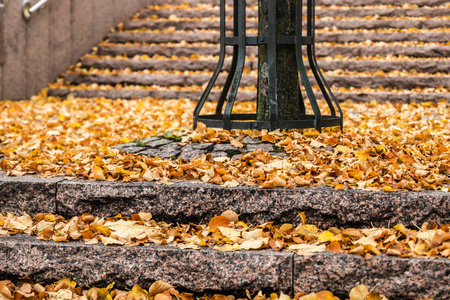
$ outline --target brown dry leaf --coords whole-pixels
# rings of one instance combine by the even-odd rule
[[[351,300],[366,300],[366,298],[369,294],[369,290],[367,286],[363,285],[361,285],[354,287],[350,292],[349,297],[350,295]]]
[[[148,293],[150,297],[157,296],[155,295],[160,294],[173,288],[173,286],[165,282],[161,281],[156,281],[150,286],[149,291]]]
[[[50,300],[72,300],[73,294],[71,290],[67,289],[60,289],[59,291],[55,292],[48,292]]]
[[[264,245],[268,244],[269,239],[261,238],[257,238],[259,239],[248,240],[244,241],[241,245],[240,243],[240,248],[243,250],[256,250],[261,249]]]
[[[235,139],[230,137],[229,140],[231,145],[238,148],[242,148],[245,146],[242,143]]]
[[[142,221],[147,222],[149,222],[152,218],[152,214],[147,212],[141,212],[138,214]]]
[[[226,218],[235,223],[237,223],[239,220],[239,215],[235,212],[231,210],[228,210],[224,212],[220,215],[225,217],[226,217]]]
[[[111,246],[124,245],[125,243],[116,239],[109,237],[101,236],[100,238],[102,243],[106,246]]]
[[[296,245],[290,245],[288,249],[292,251],[295,251],[297,254],[306,256],[309,255],[314,255],[314,254],[326,251],[326,246],[322,244],[323,245],[311,244],[298,244]]]

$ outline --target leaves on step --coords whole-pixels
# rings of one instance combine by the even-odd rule
[[[383,254],[405,258],[414,257],[437,257],[450,258],[450,225],[441,225],[424,223],[419,230],[406,228],[403,224],[398,224],[391,228],[340,228],[333,227],[323,230],[312,224],[307,224],[306,218],[302,212],[302,222],[298,225],[288,223],[277,225],[272,222],[256,225],[246,223],[240,220],[238,215],[232,211],[226,211],[221,215],[213,217],[207,224],[181,224],[175,225],[152,220],[149,213],[134,214],[131,218],[118,215],[111,218],[103,218],[86,215],[74,217],[69,220],[50,214],[37,214],[32,218],[26,214],[19,216],[9,213],[0,216],[0,236],[8,236],[22,233],[35,236],[42,240],[58,242],[83,241],[87,244],[101,243],[107,246],[130,246],[156,244],[173,246],[183,249],[199,250],[203,247],[212,247],[218,251],[261,250],[265,249],[293,251],[300,255],[313,255],[321,252],[328,251],[338,254],[348,253],[367,257]]]

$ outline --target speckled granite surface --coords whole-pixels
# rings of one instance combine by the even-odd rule
[[[290,252],[261,251],[221,252],[209,249],[201,250],[183,250],[167,246],[129,247],[119,247],[98,245],[85,245],[79,242],[62,243],[44,242],[25,235],[19,235],[0,239],[0,274],[4,277],[28,276],[39,282],[51,282],[66,276],[72,278],[83,286],[101,286],[114,281],[119,288],[129,288],[137,283],[147,288],[154,280],[164,280],[178,287],[198,292],[209,291],[225,292],[263,289],[265,290],[290,292],[329,290],[344,299],[348,297],[349,290],[359,284],[365,284],[392,299],[422,299],[428,297],[435,299],[449,299],[450,259],[404,259],[382,255],[369,259],[354,255],[339,255],[327,252],[311,256],[300,256]]]
[[[148,288],[151,283],[157,280],[162,280],[170,283],[178,287],[200,292],[207,290],[225,291],[239,290],[244,291],[248,289],[254,291],[261,289],[282,290],[287,293],[291,293],[293,278],[292,268],[293,262],[293,253],[269,251],[245,252],[221,252],[210,249],[202,250],[181,250],[174,247],[153,245],[146,247],[119,247],[98,245],[86,245],[81,242],[60,243],[44,242],[25,235],[14,236],[0,239],[0,274],[4,277],[28,276],[39,282],[53,282],[63,277],[70,277],[82,286],[102,286],[115,281],[117,287],[130,288],[136,283]]]
[[[371,289],[375,287],[375,291],[382,293],[390,299],[450,299],[450,259],[431,259],[423,258],[403,259],[384,255],[374,256],[371,260],[355,255],[338,255],[330,253],[322,254],[308,257],[295,255],[294,280],[295,292],[302,291],[310,291],[327,290],[336,291],[336,295],[345,299],[352,288],[360,284],[365,284]]]
[[[56,195],[56,184],[64,179],[60,178],[39,178],[35,176],[29,175],[21,177],[9,177],[0,171],[0,212],[15,212],[20,213],[25,211],[31,214],[35,214],[41,212],[56,212],[56,207],[55,203]]]
[[[161,185],[154,183],[95,182],[91,181],[75,180],[58,183],[57,205],[59,214],[70,216],[86,213],[105,216],[115,215],[119,212],[127,215],[141,211],[150,211],[157,220],[185,222],[204,222],[228,209],[233,210],[240,214],[242,220],[258,223],[269,221],[284,222],[300,222],[298,212],[305,211],[309,222],[324,228],[332,226],[377,226],[400,223],[409,226],[434,221],[444,223],[450,223],[450,193],[429,191],[419,192],[398,192],[390,193],[355,190],[337,191],[328,187],[285,189],[265,189],[244,187],[228,188],[206,184],[199,184],[187,182],[170,185]]]
[[[200,157],[204,154],[210,154],[214,157],[226,157],[238,159],[241,153],[247,153],[255,151],[260,148],[263,151],[267,151],[273,156],[285,157],[284,150],[268,142],[264,142],[259,138],[255,138],[247,137],[241,140],[243,144],[243,148],[234,147],[229,143],[194,143],[186,145],[180,145],[181,138],[169,135],[165,137],[149,137],[122,144],[117,145],[112,148],[139,155],[145,155],[153,157],[178,159],[189,160]]]

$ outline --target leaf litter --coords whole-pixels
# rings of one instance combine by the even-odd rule
[[[195,300],[303,300],[340,300],[332,292],[326,291],[322,291],[315,293],[311,293],[299,292],[292,298],[282,292],[280,294],[272,293],[267,297],[261,290],[253,296],[247,289],[246,294],[246,298],[237,298],[233,295],[213,294],[215,295],[199,295],[187,292],[180,292],[170,284],[162,281],[156,281],[147,289],[135,284],[131,290],[123,290],[114,288],[115,283],[110,284],[104,288],[93,287],[89,289],[85,289],[69,278],[64,278],[52,284],[43,285],[38,283],[34,283],[30,278],[25,277],[14,283],[9,280],[0,281],[0,300],[27,300],[32,299],[55,300]],[[365,285],[360,285],[353,288],[349,293],[350,300],[389,300],[385,296],[377,292],[372,291]]]
[[[358,103],[346,102],[342,104],[345,116],[344,133],[335,128],[325,130],[321,134],[314,130],[265,131],[241,130],[230,131],[208,128],[201,123],[196,131],[192,130],[192,114],[195,103],[186,99],[168,100],[143,99],[139,100],[79,99],[71,97],[66,100],[46,96],[44,91],[41,95],[34,97],[29,101],[0,101],[0,167],[7,175],[20,176],[27,174],[38,174],[44,177],[60,176],[113,181],[154,181],[167,184],[176,181],[194,180],[231,187],[241,185],[269,188],[278,187],[288,188],[319,185],[328,185],[338,190],[351,189],[360,189],[390,192],[398,190],[419,191],[423,189],[448,191],[450,182],[450,107],[447,102],[413,104],[371,103]],[[244,138],[250,137],[274,144],[284,152],[285,158],[260,150],[240,155],[239,159],[229,160],[213,159],[209,154],[190,161],[164,159],[128,154],[122,151],[111,149],[112,146],[155,135],[168,133],[181,138],[181,145],[192,143],[230,143],[239,149],[245,148]],[[236,104],[236,112],[246,113],[255,111],[255,103],[241,102]],[[207,104],[206,113],[214,110],[214,104]]]
[[[269,222],[258,225],[248,224],[240,220],[236,212],[226,211],[221,215],[213,217],[207,224],[171,224],[164,222],[156,222],[149,213],[134,214],[130,217],[125,217],[120,214],[110,218],[101,218],[86,214],[74,217],[69,220],[57,215],[41,213],[32,217],[26,214],[19,216],[12,213],[0,214],[0,238],[21,233],[36,236],[41,240],[58,242],[81,241],[87,244],[102,243],[107,246],[143,246],[151,244],[174,246],[183,249],[200,249],[204,247],[211,247],[216,251],[261,250],[265,249],[293,251],[300,255],[312,255],[326,251],[338,254],[353,254],[368,258],[382,254],[404,258],[419,257],[433,257],[450,258],[450,225],[439,225],[435,223],[424,223],[421,228],[409,229],[400,223],[391,228],[341,228],[333,227],[323,230],[312,224],[307,224],[305,213],[300,213],[302,222],[297,225],[288,223],[279,225]]]

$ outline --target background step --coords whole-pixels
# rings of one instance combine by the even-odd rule
[[[352,32],[343,31],[339,32],[324,32],[316,35],[316,39],[317,43],[325,42],[336,43],[346,43],[353,42],[360,43],[369,40],[376,42],[385,42],[420,41],[446,43],[450,40],[450,31],[444,32],[435,31],[413,32],[378,32],[374,31],[358,32],[358,34],[352,34]],[[214,44],[218,45],[221,35],[217,32],[202,31],[196,32],[183,31],[177,32],[135,32],[129,31],[127,32],[120,32],[112,33],[109,38],[109,42],[116,43],[138,42],[143,43],[177,43],[183,41],[188,43],[201,42]]]
[[[110,85],[120,84],[143,85],[178,86],[189,86],[196,85],[200,86],[209,81],[213,74],[206,74],[202,75],[192,74],[181,75],[175,74],[120,74],[116,75],[102,74],[90,74],[86,75],[78,74],[66,74],[65,79],[67,83],[74,84],[80,84],[84,83],[89,84],[96,83]],[[392,88],[413,89],[417,87],[438,87],[447,85],[450,81],[450,76],[357,76],[345,75],[326,75],[327,83],[332,86],[361,88],[365,87],[376,88],[382,86],[385,88]],[[253,75],[249,75],[243,74],[240,85],[242,87],[255,86],[257,83],[257,77]],[[219,86],[224,86],[226,79],[226,75],[220,75],[215,83]],[[312,85],[316,84],[314,76],[308,76]]]
[[[409,45],[399,46],[343,46],[339,45],[335,46],[327,46],[319,44],[316,47],[316,54],[320,57],[341,55],[344,57],[367,56],[373,56],[378,55],[382,56],[395,55],[402,55],[414,57],[440,57],[444,58],[450,56],[450,46],[443,46],[439,45],[431,46],[413,46]],[[218,45],[198,46],[175,46],[145,45],[129,45],[112,44],[108,45],[100,45],[96,53],[99,55],[106,55],[117,56],[126,55],[129,57],[133,57],[137,55],[160,55],[169,57],[176,56],[180,57],[185,56],[189,56],[193,54],[202,55],[212,55],[217,56],[220,50]],[[257,55],[257,47],[252,47],[248,50],[247,55]],[[230,48],[226,53],[233,54]],[[304,50],[304,56],[307,50]]]
[[[192,6],[199,4],[207,4],[215,6],[219,6],[220,0],[154,0],[151,5],[177,4],[186,4]],[[375,0],[370,3],[372,5],[394,5],[399,6],[405,4],[421,6],[429,6],[431,1],[427,0]],[[334,5],[339,6],[345,5],[354,6],[363,6],[367,5],[367,0],[317,0],[316,3],[318,5],[330,6]],[[434,0],[433,3],[434,6],[446,5],[448,3],[447,0]],[[258,0],[247,0],[247,6],[255,6],[258,4]],[[226,4],[230,4],[234,3],[230,0],[227,0]]]
[[[377,15],[381,17],[402,17],[406,16],[413,17],[444,17],[450,15],[450,8],[444,6],[440,7],[407,8],[405,8],[400,6],[387,8],[382,6],[375,8],[370,8],[360,7],[352,9],[348,9],[348,7],[343,7],[335,6],[332,8],[320,7],[320,6],[316,8],[316,15],[318,18],[331,17],[362,18],[369,16],[373,16]],[[188,18],[200,18],[219,17],[220,13],[218,7],[207,9],[197,9],[194,6],[190,9],[172,9],[164,8],[158,9],[150,8],[140,11],[137,19],[142,19],[151,18],[155,16],[161,18],[168,18],[174,16]],[[258,12],[256,8],[247,9],[247,17],[258,18]]]
[[[391,28],[412,28],[429,29],[442,28],[444,22],[450,21],[450,18],[445,20],[441,19],[417,20],[399,20],[395,19],[387,20],[351,20],[322,20],[320,19],[316,20],[316,29],[331,28],[335,28],[340,30],[365,29],[369,30]],[[124,30],[131,30],[147,29],[156,30],[164,30],[170,27],[178,31],[190,31],[207,29],[208,30],[220,30],[220,24],[219,19],[187,20],[174,20],[161,19],[157,20],[132,20],[124,23]],[[257,29],[257,20],[252,19],[247,21],[247,28],[252,29]],[[233,29],[232,21],[227,21],[227,29]],[[304,21],[302,25],[306,28],[306,21]]]
[[[397,60],[370,58],[372,59],[345,60],[329,58],[325,60],[318,60],[318,64],[321,69],[325,71],[330,71],[340,69],[351,71],[368,72],[375,72],[378,70],[382,70],[386,72],[398,70],[414,70],[421,72],[435,73],[440,72],[444,73],[450,71],[450,60],[446,61],[434,60]],[[218,58],[212,58],[211,60],[201,59],[118,59],[103,58],[94,59],[89,58],[81,60],[81,68],[87,68],[123,70],[128,68],[133,71],[154,70],[176,70],[197,71],[210,70],[214,71],[217,65]],[[245,66],[251,70],[258,70],[258,62],[255,57],[254,59],[246,59]],[[223,68],[229,70],[231,63],[231,59],[225,61]],[[309,62],[305,58],[305,66],[309,69]]]
[[[431,6],[429,0],[377,0],[369,5],[363,0],[319,0],[317,4],[317,34],[316,53],[321,67],[338,100],[412,102],[437,101],[450,98],[449,88],[450,50],[450,32],[446,26],[450,10],[447,1],[434,1]],[[166,99],[186,98],[194,100],[199,99],[216,66],[219,53],[219,1],[193,0],[169,0],[155,2],[135,15],[132,19],[125,21],[75,67],[65,74],[64,81],[50,86],[49,95],[66,97],[71,94],[77,97],[98,97],[132,99],[147,97]],[[258,47],[249,47],[247,51],[246,70],[241,84],[246,90],[238,93],[238,101],[255,99]],[[258,13],[256,0],[249,0],[247,12],[249,35],[255,35]],[[219,78],[212,96],[217,99],[225,78],[223,73]],[[227,47],[227,59],[224,66],[224,71],[230,68],[232,47]],[[233,1],[227,1],[227,6],[233,6]],[[324,98],[315,88],[318,98]],[[307,54],[304,46],[303,55]],[[233,22],[229,19],[228,26]]]
[[[48,90],[48,95],[58,97],[66,97],[70,94],[77,98],[94,98],[99,97],[111,99],[137,99],[149,97],[156,99],[158,98],[165,99],[186,99],[196,100],[200,99],[203,91],[169,90],[145,90],[127,89],[126,87],[118,89],[73,89],[65,88]],[[450,101],[450,93],[420,93],[376,92],[335,92],[335,97],[342,102],[347,100],[351,100],[355,102],[369,102],[375,100],[382,101],[389,101],[393,103],[411,103],[432,102],[442,100]],[[256,96],[255,92],[240,91],[238,95],[238,101],[254,101]],[[211,95],[212,99],[219,99],[221,92],[212,90]],[[323,99],[322,93],[314,93],[318,99]],[[304,92],[302,97],[307,98]]]
[[[131,288],[135,283],[145,287],[152,281],[162,280],[180,288],[198,292],[217,291],[225,294],[247,290],[254,292],[259,290],[282,291],[291,295],[299,291],[312,292],[328,290],[345,299],[352,288],[362,283],[392,299],[422,299],[428,297],[436,299],[447,299],[450,279],[450,259],[402,258],[379,255],[369,259],[354,255],[325,252],[308,257],[285,251],[277,252],[270,250],[229,252],[214,251],[210,248],[199,250],[182,250],[173,247],[155,245],[136,247],[89,245],[79,242],[58,243],[41,241],[23,234],[0,239],[0,268],[2,275],[11,278],[27,276],[38,282],[54,282],[64,277],[72,278],[83,287],[104,286],[115,281],[118,288]]]

